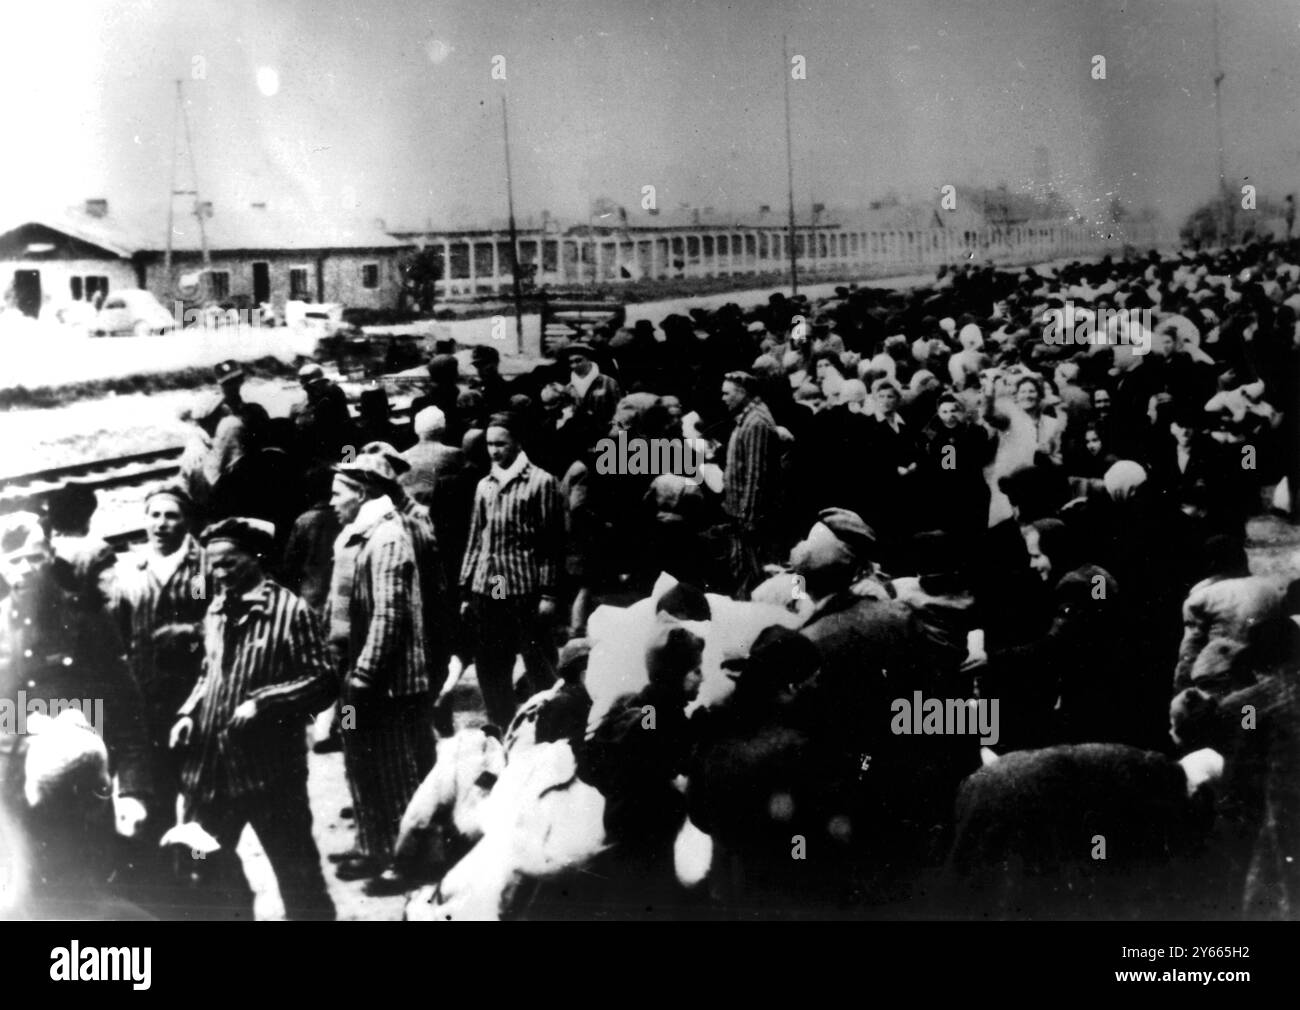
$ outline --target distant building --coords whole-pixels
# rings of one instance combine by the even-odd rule
[[[332,224],[306,215],[275,211],[262,204],[228,210],[205,204],[203,225],[212,269],[206,288],[213,300],[257,304],[268,302],[280,313],[287,299],[340,303],[347,307],[396,307],[402,286],[399,258],[412,245],[386,233],[374,222],[363,225]],[[107,200],[94,199],[77,208],[14,222],[0,232],[0,292],[6,304],[35,317],[45,305],[91,301],[96,292],[138,287],[151,291],[168,310],[174,301],[193,296],[192,282],[203,265],[198,219],[191,213],[174,216],[171,276],[166,275],[166,211],[147,218],[111,213]]]

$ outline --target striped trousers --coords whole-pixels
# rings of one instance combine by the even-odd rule
[[[351,713],[344,709],[340,723],[346,776],[352,796],[357,830],[357,850],[385,864],[391,862],[400,821],[413,794],[433,766],[435,749],[432,721],[432,702],[427,693],[396,698],[375,698]]]

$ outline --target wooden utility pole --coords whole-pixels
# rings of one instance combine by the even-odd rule
[[[792,297],[798,294],[798,279],[795,213],[793,178],[792,141],[789,87],[790,77],[790,70],[786,36],[783,36],[783,70],[787,152],[788,198],[788,221],[791,277]]]
[[[1228,225],[1229,191],[1227,186],[1221,103],[1221,84],[1225,76],[1220,67],[1219,38],[1219,4],[1215,2],[1213,8],[1214,91],[1219,182],[1219,202],[1218,223],[1220,243],[1226,245],[1229,240]]]
[[[518,237],[514,210],[508,127],[508,113],[505,95],[501,99],[502,103],[506,177],[508,204],[508,223],[510,235],[513,289],[516,318],[517,353],[523,355],[524,349],[522,318],[523,314],[522,305],[521,280],[519,274]]]
[[[184,101],[182,79],[176,79],[176,114],[173,137],[171,185],[169,191],[167,231],[164,264],[164,273],[170,296],[174,295],[176,288],[172,273],[174,230],[174,202],[176,196],[193,196],[193,211],[198,227],[203,268],[200,276],[199,300],[205,303],[210,289],[211,263],[204,220],[205,210],[199,194],[197,168],[188,114]],[[177,190],[177,183],[179,135],[183,127],[193,189]]]

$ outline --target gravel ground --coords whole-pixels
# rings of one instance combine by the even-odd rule
[[[328,861],[329,854],[349,851],[353,847],[355,830],[352,820],[343,817],[340,812],[353,803],[345,777],[342,753],[336,752],[322,754],[308,752],[308,788],[313,817],[313,832],[321,856],[324,876],[340,921],[397,921],[402,919],[406,895],[375,897],[364,894],[362,881],[340,881],[334,874],[334,865]],[[258,920],[283,920],[284,912],[273,872],[252,828],[246,827],[237,850],[244,864],[246,875],[255,894],[255,915]],[[457,681],[453,694],[454,723],[457,730],[483,722],[482,700],[472,665]],[[520,662],[515,673],[522,675],[524,665]]]

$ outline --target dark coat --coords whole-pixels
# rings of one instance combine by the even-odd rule
[[[671,853],[671,844],[685,816],[685,798],[671,785],[674,778],[686,770],[691,748],[690,726],[684,712],[686,698],[670,695],[651,685],[636,694],[629,694],[618,700],[578,752],[578,774],[606,797],[605,824],[608,841],[657,859]]]
[[[57,589],[44,618],[30,615],[35,623],[27,626],[28,614],[10,597],[0,604],[0,697],[13,703],[15,713],[21,699],[29,712],[32,701],[44,702],[47,707],[57,699],[65,701],[75,699],[103,703],[103,732],[109,755],[110,773],[118,775],[121,796],[148,797],[154,790],[145,706],[139,689],[126,664],[124,643],[112,618],[102,610],[86,610],[76,604],[71,595]],[[8,747],[0,736],[0,760],[15,754],[12,738]]]
[[[1178,913],[1183,902],[1198,891],[1194,855],[1210,824],[1208,805],[1187,796],[1187,777],[1178,763],[1162,755],[1115,744],[1085,744],[1015,752],[972,774],[962,785],[957,798],[955,834],[946,869],[944,914],[1015,919],[1102,918],[1137,919]],[[1104,860],[1095,856],[1105,844]]]
[[[850,818],[856,860],[865,878],[858,883],[865,894],[880,899],[905,893],[911,879],[936,854],[958,782],[977,761],[977,737],[896,735],[890,727],[895,699],[912,699],[916,690],[929,697],[970,696],[955,676],[965,651],[930,635],[912,605],[895,600],[859,599],[846,592],[824,601],[800,630],[822,654],[821,669],[799,698],[800,723],[819,746],[834,754],[825,775],[850,796]],[[893,824],[890,832],[872,831],[870,824]]]
[[[996,451],[997,439],[986,429],[974,423],[963,422],[949,430],[935,418],[922,431],[923,458],[921,491],[927,527],[972,536],[978,535],[986,526],[990,493],[983,471]]]

